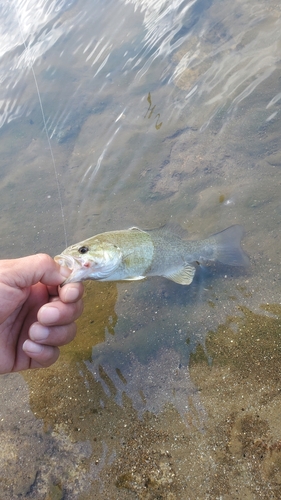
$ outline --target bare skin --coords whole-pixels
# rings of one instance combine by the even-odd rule
[[[83,308],[82,298],[84,286],[80,283],[69,283],[62,288],[58,287],[70,273],[69,269],[60,266],[49,256],[45,254],[38,254],[22,258],[0,261],[0,374],[14,372],[32,368],[39,368],[51,366],[59,357],[59,346],[69,343],[75,337],[76,331],[75,320],[81,315]]]

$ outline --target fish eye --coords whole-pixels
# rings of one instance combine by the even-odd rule
[[[79,253],[84,254],[88,252],[89,250],[90,249],[86,246],[83,246],[79,248],[78,251]]]

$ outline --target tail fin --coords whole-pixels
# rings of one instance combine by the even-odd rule
[[[210,237],[214,246],[215,259],[224,264],[234,266],[245,266],[249,265],[249,259],[242,249],[240,245],[243,234],[243,230],[242,226],[238,225],[234,225],[220,232],[215,234]]]

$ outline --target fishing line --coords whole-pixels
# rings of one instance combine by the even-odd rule
[[[64,211],[60,187],[59,182],[58,176],[58,172],[54,156],[50,138],[48,131],[47,126],[45,115],[42,102],[38,84],[36,76],[34,71],[32,58],[30,58],[30,66],[34,80],[39,102],[42,116],[44,129],[46,134],[48,144],[51,156],[54,171],[58,194],[61,213],[64,232],[65,242],[65,247],[67,247],[67,236]],[[18,24],[22,39],[26,52],[28,52],[29,48],[26,43],[24,38],[23,33],[17,11],[15,8]]]

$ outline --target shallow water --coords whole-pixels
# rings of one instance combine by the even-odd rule
[[[86,283],[84,316],[78,320],[78,335],[72,344],[63,348],[58,362],[48,370],[1,376],[1,414],[0,499],[115,499],[280,498],[281,457],[279,364],[281,343],[280,266],[280,61],[281,8],[276,2],[184,1],[127,0],[118,2],[86,1],[14,1],[1,5],[1,59],[0,156],[1,254],[3,258],[43,251],[55,255],[67,245],[104,231],[137,225],[142,228],[156,227],[170,220],[182,225],[193,240],[202,238],[237,222],[245,227],[243,245],[251,260],[251,267],[245,270],[217,266],[203,269],[188,288],[160,278],[130,283]]]

